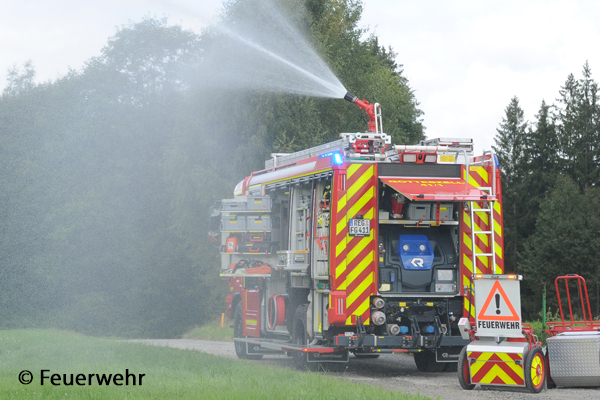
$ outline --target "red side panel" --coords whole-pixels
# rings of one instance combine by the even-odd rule
[[[244,314],[244,335],[251,337],[260,337],[260,291],[257,289],[250,289],[245,291],[242,297]]]

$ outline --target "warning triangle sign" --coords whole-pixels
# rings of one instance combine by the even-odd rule
[[[520,321],[520,316],[515,310],[512,304],[501,285],[500,281],[496,280],[491,289],[488,296],[477,317],[478,320],[483,321]],[[505,304],[510,313],[502,312],[501,309],[505,309],[505,307],[501,307],[502,302]]]

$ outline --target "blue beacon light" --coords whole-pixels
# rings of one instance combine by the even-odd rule
[[[338,152],[330,152],[328,153],[322,154],[318,157],[321,158],[330,157],[331,159],[331,164],[334,165],[342,165],[343,163],[343,159],[342,155]]]

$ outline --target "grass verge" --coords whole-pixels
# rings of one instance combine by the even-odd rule
[[[238,399],[242,400],[287,398],[292,399],[400,399],[411,400],[424,398],[390,391],[368,385],[349,383],[318,373],[300,372],[285,368],[222,358],[198,352],[123,342],[112,339],[91,338],[68,332],[44,330],[11,330],[0,332],[0,358],[2,365],[0,372],[0,399],[7,399],[163,399],[167,398],[188,399]],[[144,374],[141,384],[129,385],[115,386],[114,381],[107,385],[100,386],[95,378],[88,386],[88,374],[125,374],[127,369],[130,374]],[[70,374],[85,374],[85,386],[67,385],[61,381],[64,373],[69,381]],[[32,371],[33,381],[27,385],[19,384],[19,373],[24,370]],[[59,374],[60,378],[53,381],[61,385],[53,385],[48,378],[41,385],[40,370],[48,370],[45,375]]]
[[[233,342],[233,328],[230,327],[231,322],[225,317],[223,329],[221,326],[221,320],[214,321],[199,327],[195,327],[185,334],[183,336],[184,339],[192,339],[216,341],[224,341]]]

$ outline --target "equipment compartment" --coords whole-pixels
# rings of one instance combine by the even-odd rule
[[[247,225],[246,216],[241,215],[230,214],[232,215],[223,215],[221,219],[221,231],[226,232],[243,232],[247,231]]]
[[[257,211],[270,212],[272,207],[272,201],[270,197],[266,196],[248,196],[247,201],[247,211]]]
[[[221,203],[221,211],[227,212],[228,211],[245,211],[247,208],[247,196],[239,196],[232,199],[223,199]]]
[[[439,216],[439,221],[454,221],[454,203],[440,203]],[[433,203],[431,209],[431,220],[435,221],[437,212],[437,203]]]
[[[269,242],[253,242],[249,243],[243,243],[237,246],[240,253],[260,253],[267,254],[273,252],[273,246],[276,244]]]
[[[246,232],[242,234],[242,242],[246,243],[251,242],[270,242],[271,240],[271,232]]]
[[[254,232],[260,232],[271,231],[272,227],[271,221],[271,217],[268,215],[247,215],[247,231]]]
[[[412,220],[429,220],[431,215],[431,203],[426,203],[410,202],[408,204],[407,219]]]

